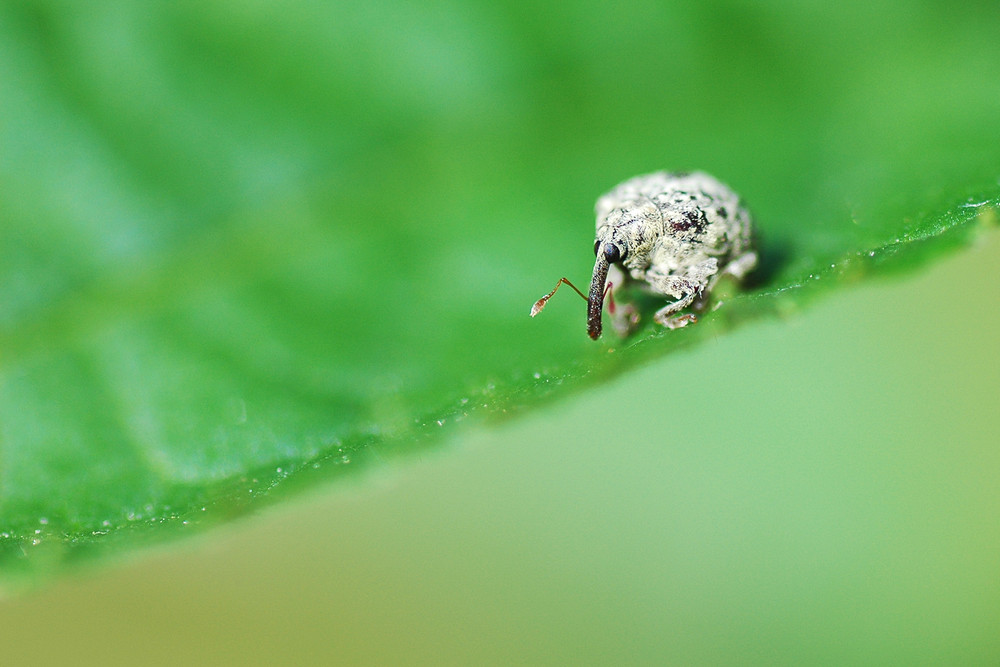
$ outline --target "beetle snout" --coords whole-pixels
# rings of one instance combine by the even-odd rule
[[[606,282],[609,265],[606,253],[599,253],[596,259],[588,299],[588,318],[587,322],[588,334],[594,341],[600,337],[602,330],[602,314]]]

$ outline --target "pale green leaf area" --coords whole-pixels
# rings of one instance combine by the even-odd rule
[[[66,3],[35,1],[0,8],[0,551],[5,572],[37,569],[228,518],[295,489],[426,448],[473,422],[521,412],[761,315],[787,314],[808,298],[889,267],[907,268],[967,241],[972,231],[995,218],[1000,196],[1000,18],[992,3],[791,3],[360,3]],[[728,288],[700,325],[669,333],[649,324],[630,340],[586,338],[582,301],[563,293],[534,321],[527,309],[563,275],[585,283],[592,263],[593,203],[598,195],[626,177],[663,168],[708,170],[741,192],[757,216],[763,264],[746,292]]]

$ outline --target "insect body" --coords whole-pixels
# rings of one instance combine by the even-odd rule
[[[752,247],[752,228],[751,217],[738,196],[724,184],[703,172],[685,173],[658,172],[627,180],[597,200],[596,208],[595,263],[588,297],[587,327],[589,336],[596,340],[602,333],[602,313],[605,296],[610,292],[610,304],[628,282],[637,282],[650,292],[673,299],[653,315],[655,321],[669,328],[677,328],[697,320],[693,314],[676,315],[688,306],[703,307],[718,278],[729,274],[739,281],[757,264],[757,256]],[[636,309],[627,303],[623,309],[610,308],[615,328],[625,334],[639,321]],[[563,278],[553,291],[537,301],[531,315],[537,314],[562,283],[573,285]]]

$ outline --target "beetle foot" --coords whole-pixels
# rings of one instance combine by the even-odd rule
[[[623,338],[627,337],[635,331],[640,320],[639,310],[631,303],[619,304],[611,318],[612,326],[617,334]]]
[[[698,319],[697,315],[690,313],[664,318],[657,318],[656,321],[667,328],[672,330],[682,328],[690,324],[697,323]]]

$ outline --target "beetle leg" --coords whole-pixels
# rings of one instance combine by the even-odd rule
[[[610,265],[608,275],[608,281],[612,286],[610,295],[616,305],[615,310],[609,312],[612,326],[617,334],[624,338],[631,334],[636,328],[639,322],[639,312],[633,303],[625,301],[621,298],[624,293],[623,289],[632,279],[617,265]]]
[[[725,276],[732,276],[736,282],[742,281],[745,276],[756,267],[758,258],[756,252],[749,251],[732,260],[718,273],[712,276],[693,304],[693,308],[697,311],[703,311],[707,305],[710,296],[715,288],[717,282]]]
[[[738,281],[742,280],[752,269],[756,267],[758,259],[756,252],[749,251],[730,261],[719,275],[731,275]]]
[[[674,314],[688,307],[703,294],[707,294],[707,289],[717,274],[717,258],[711,258],[692,267],[684,276],[659,275],[652,273],[646,275],[654,291],[678,299],[654,313],[654,321],[670,329],[676,329],[697,321],[697,316],[691,313],[675,316]]]
[[[674,315],[679,311],[690,306],[700,292],[691,285],[691,291],[678,300],[663,307],[654,314],[654,321],[670,329],[675,329],[683,327],[688,324],[697,322],[697,315],[690,313],[679,315]]]

